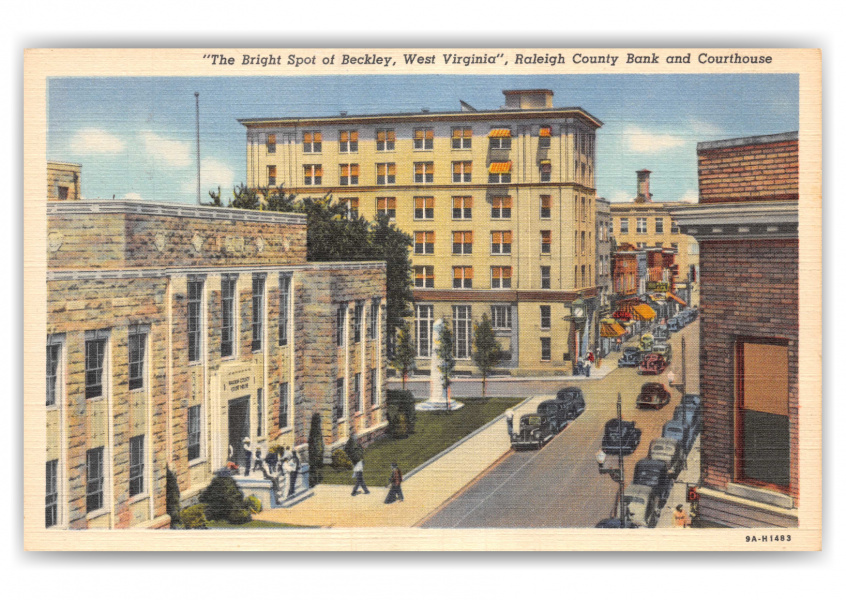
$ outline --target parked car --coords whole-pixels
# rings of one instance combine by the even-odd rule
[[[654,329],[653,334],[655,342],[661,343],[669,340],[670,336],[670,331],[666,325],[659,325]]]
[[[664,461],[667,466],[669,476],[675,478],[681,471],[683,467],[683,457],[681,452],[681,448],[676,440],[671,438],[661,437],[653,440],[650,444],[648,458],[654,460],[659,460]]]
[[[618,367],[636,367],[640,363],[641,357],[641,353],[637,348],[631,347],[625,347],[621,356],[618,361]]]
[[[554,436],[557,431],[552,422],[548,416],[535,413],[520,416],[519,427],[512,435],[511,440],[512,447],[516,449],[531,448],[539,449]]]
[[[628,511],[629,518],[632,522],[640,527],[645,527],[654,528],[657,524],[660,514],[660,510],[657,495],[651,487],[638,484],[632,484],[625,487],[624,505]]]
[[[650,333],[645,333],[641,336],[638,348],[642,353],[651,352],[654,344],[654,336]]]
[[[650,353],[643,358],[637,368],[637,373],[643,375],[657,375],[663,373],[667,366],[666,361],[662,355]]]
[[[644,383],[636,399],[636,404],[637,408],[652,408],[659,409],[668,404],[671,396],[666,387],[659,382]]]
[[[701,396],[694,394],[684,394],[681,401],[681,405],[687,405],[694,408],[701,417]]]
[[[623,528],[623,524],[621,519],[616,517],[602,519],[594,528],[599,528],[618,529]],[[626,528],[638,528],[638,526],[630,520],[626,520]]]
[[[668,473],[667,464],[660,460],[652,460],[647,458],[637,462],[635,466],[633,481],[634,484],[645,485],[652,488],[658,498],[658,507],[661,508],[665,505],[673,486],[673,482]]]
[[[557,400],[564,402],[566,404],[568,412],[568,420],[573,420],[585,411],[586,405],[583,393],[581,389],[577,387],[567,387],[558,391],[556,395]]]
[[[667,327],[670,332],[677,332],[684,326],[680,319],[678,315],[669,319],[668,318]]]
[[[661,343],[657,343],[653,346],[652,353],[661,355],[665,360],[667,364],[671,363],[672,357],[672,348],[669,344]]]
[[[565,402],[556,399],[552,399],[541,402],[536,409],[537,414],[545,416],[549,419],[553,427],[556,432],[561,431],[566,425],[569,420],[568,407]]]
[[[620,454],[627,455],[632,453],[638,447],[641,437],[641,430],[636,427],[635,421],[622,421],[615,418],[608,421],[605,426],[601,447],[606,454]]]
[[[667,437],[676,440],[684,454],[687,455],[691,448],[693,439],[690,430],[687,429],[682,421],[672,420],[664,424],[662,431],[662,437]]]
[[[691,437],[694,439],[699,432],[701,425],[701,420],[697,409],[689,405],[681,404],[675,407],[674,412],[673,419],[684,423],[686,427],[690,432]]]

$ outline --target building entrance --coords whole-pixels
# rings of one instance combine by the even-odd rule
[[[237,399],[231,400],[228,407],[228,423],[229,439],[228,443],[231,450],[230,460],[242,467],[245,466],[245,453],[243,447],[243,439],[250,436],[249,409],[249,396],[245,396]]]

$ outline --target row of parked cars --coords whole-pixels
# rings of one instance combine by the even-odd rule
[[[522,415],[515,426],[511,436],[511,444],[514,449],[540,449],[571,422],[584,412],[586,406],[582,390],[577,387],[567,387],[558,391],[555,398],[541,402],[534,413]]]
[[[670,332],[677,332],[693,321],[698,317],[698,308],[689,308],[681,311],[672,318],[668,319],[667,326]]]

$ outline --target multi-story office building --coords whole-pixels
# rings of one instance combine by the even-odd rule
[[[606,327],[605,336],[602,335],[601,322],[611,316],[612,281],[611,270],[611,223],[610,202],[603,198],[596,198],[596,231],[595,235],[596,243],[596,284],[597,294],[596,299],[597,309],[596,318],[595,341],[598,354],[604,357],[611,349],[611,339],[609,335],[617,329]]]
[[[581,108],[553,108],[551,90],[505,90],[505,106],[494,110],[477,110],[463,103],[461,111],[292,118],[240,119],[247,130],[247,181],[252,189],[278,185],[298,195],[319,197],[330,194],[347,204],[350,214],[371,218],[384,213],[413,238],[415,338],[419,358],[432,355],[432,323],[441,317],[453,326],[458,372],[475,370],[471,359],[473,325],[485,312],[490,315],[507,358],[500,366],[515,373],[566,372],[580,353],[587,352],[595,298],[595,131],[602,123]]]

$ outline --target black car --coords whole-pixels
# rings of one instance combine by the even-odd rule
[[[634,474],[633,483],[650,487],[654,490],[657,496],[660,509],[665,505],[673,486],[673,482],[669,475],[667,465],[664,461],[660,460],[642,459],[636,463]]]
[[[701,425],[701,421],[699,413],[697,409],[690,405],[681,404],[674,409],[673,419],[684,423],[689,431],[692,438],[695,438],[699,433]]]
[[[556,395],[556,399],[563,402],[566,405],[569,417],[569,420],[573,420],[584,412],[586,407],[584,396],[581,389],[577,387],[567,387],[558,391]]]
[[[551,420],[548,416],[535,413],[521,416],[519,423],[519,428],[514,431],[511,437],[511,444],[514,449],[533,448],[540,449],[545,443],[554,437],[556,431]]]
[[[701,397],[696,394],[686,394],[682,397],[681,404],[693,408],[697,414],[701,416]]]
[[[684,455],[688,455],[693,443],[693,438],[691,430],[681,421],[673,419],[664,424],[661,437],[671,438],[677,441],[681,448]]]
[[[622,520],[616,517],[602,519],[594,528],[599,528],[618,529],[623,528]],[[638,525],[627,519],[626,528],[638,528]]]
[[[545,416],[549,418],[555,431],[561,431],[566,425],[570,418],[567,404],[560,400],[556,399],[552,399],[541,402],[536,409],[537,414]]]
[[[620,454],[627,455],[632,453],[638,447],[641,437],[641,430],[635,427],[635,421],[622,421],[616,418],[608,421],[605,425],[604,433],[601,446],[603,452],[607,454]]]
[[[618,360],[618,367],[637,367],[640,363],[641,357],[641,353],[639,349],[632,347],[627,347],[623,349],[622,355]]]

